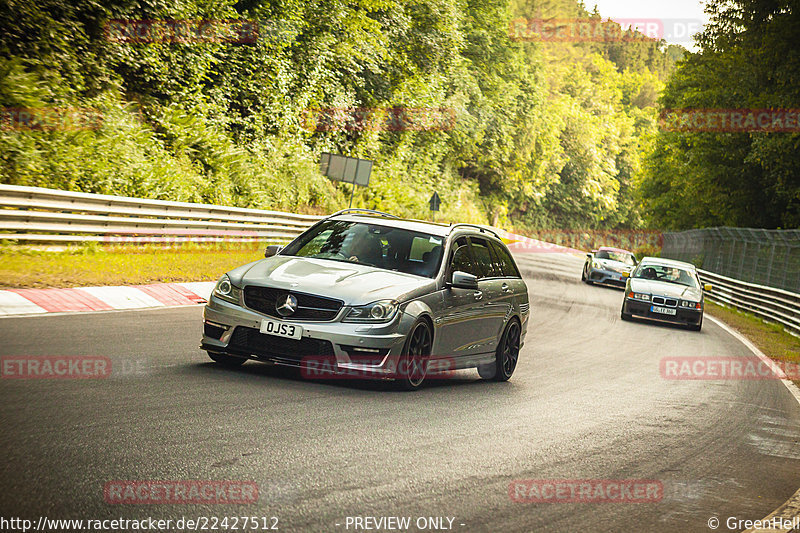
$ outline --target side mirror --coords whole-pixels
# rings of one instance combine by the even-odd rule
[[[711,284],[706,283],[706,284],[703,285],[703,290],[706,292],[712,292],[712,288],[713,288]]]
[[[476,276],[472,274],[467,273],[460,271],[455,271],[452,275],[452,280],[451,285],[456,288],[471,289],[478,289],[478,281]]]
[[[587,253],[586,256],[587,258],[591,259],[592,257],[592,253]]]
[[[276,255],[283,249],[283,245],[269,245],[266,249],[264,254],[265,258],[268,258]]]
[[[631,274],[630,272],[622,272],[622,276],[625,278],[629,278]]]

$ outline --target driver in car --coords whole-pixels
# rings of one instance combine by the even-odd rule
[[[355,239],[350,248],[350,253],[349,260],[355,262],[359,262],[377,266],[383,257],[381,244],[377,236],[370,234],[363,234]]]

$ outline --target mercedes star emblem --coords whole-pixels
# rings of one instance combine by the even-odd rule
[[[288,316],[294,314],[297,308],[298,304],[297,298],[291,294],[287,294],[285,298],[278,296],[276,303],[276,309],[278,313],[282,316]]]

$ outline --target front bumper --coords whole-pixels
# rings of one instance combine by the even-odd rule
[[[609,270],[590,268],[588,276],[589,281],[600,284],[605,284],[625,288],[627,279],[621,273]]]
[[[626,297],[624,305],[623,312],[632,315],[662,322],[666,322],[687,325],[697,325],[701,323],[703,315],[703,310],[677,307],[675,315],[669,315],[661,313],[656,313],[651,311],[652,303]]]
[[[407,333],[416,318],[400,311],[389,323],[374,324],[340,322],[342,310],[333,321],[322,322],[285,320],[286,323],[302,327],[303,331],[301,339],[297,340],[260,333],[261,319],[283,321],[274,317],[268,317],[239,305],[229,303],[212,295],[204,309],[204,330],[200,348],[208,351],[249,358],[306,369],[323,367],[341,372],[383,378],[394,377],[403,349]]]

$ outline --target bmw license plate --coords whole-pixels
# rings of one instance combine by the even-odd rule
[[[651,312],[655,313],[659,313],[669,315],[676,315],[676,309],[656,306],[651,306]]]
[[[301,339],[303,332],[303,328],[297,325],[289,324],[267,319],[262,319],[260,327],[260,332],[266,334],[298,340]]]

